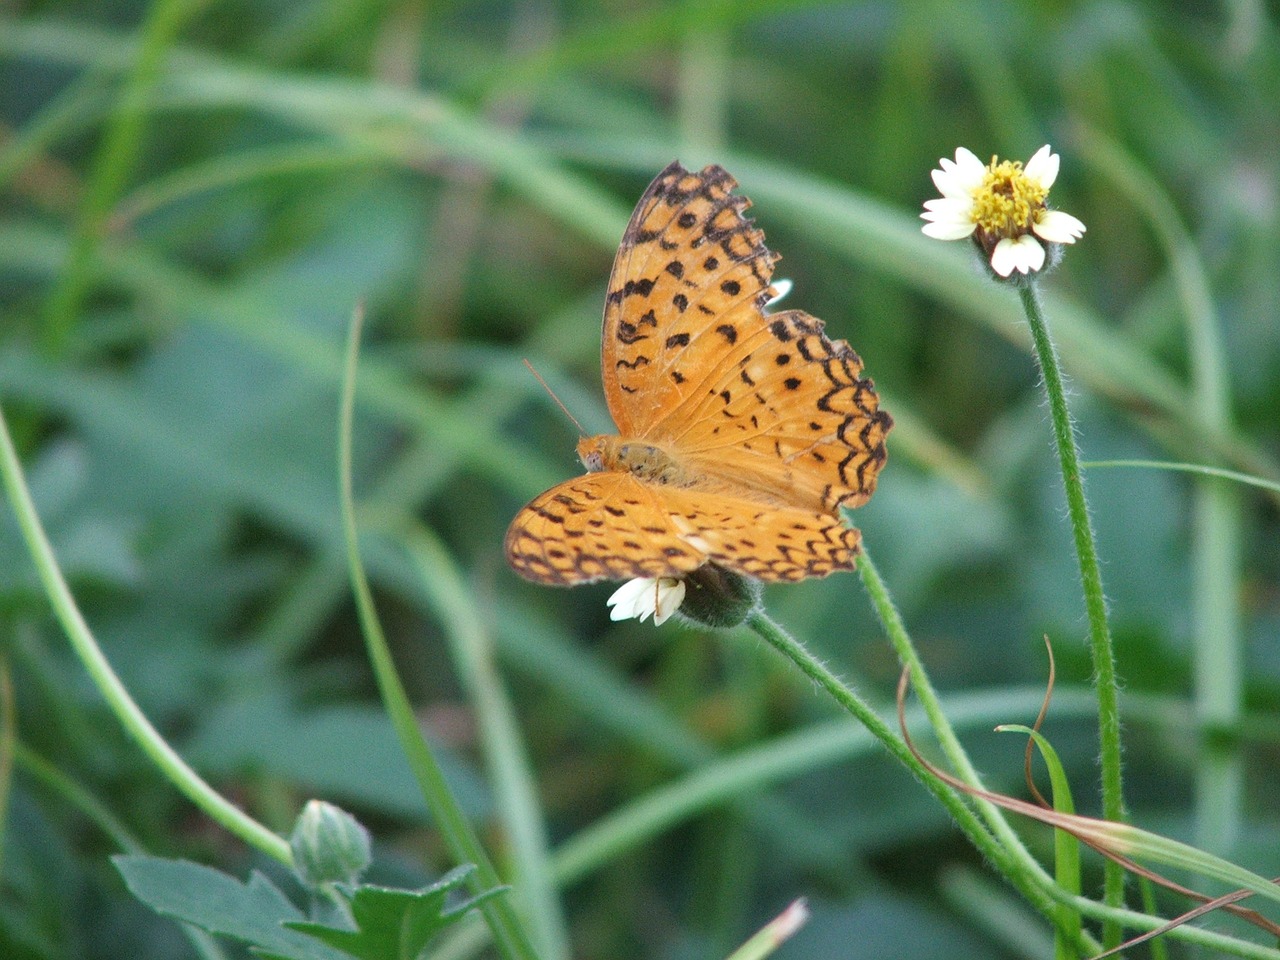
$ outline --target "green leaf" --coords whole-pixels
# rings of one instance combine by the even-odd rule
[[[449,895],[463,883],[474,867],[468,864],[452,871],[434,884],[417,891],[394,889],[365,885],[355,888],[338,885],[338,892],[347,899],[357,929],[338,928],[315,922],[291,921],[285,924],[290,929],[304,933],[361,960],[414,960],[440,931],[458,920],[480,901],[506,888],[497,888],[451,908],[445,906]]]
[[[1040,752],[1048,770],[1052,786],[1052,802],[1055,812],[1071,815],[1075,813],[1068,777],[1056,751],[1045,737],[1035,729],[1019,724],[1006,724],[996,727],[997,732],[1013,732],[1025,734],[1031,738]],[[1079,841],[1065,830],[1055,829],[1055,877],[1062,888],[1077,896],[1081,893],[1081,873]],[[1064,926],[1077,938],[1081,930],[1081,916],[1068,904],[1060,904],[1059,911]],[[1056,940],[1056,957],[1073,956],[1072,937],[1059,935]]]
[[[286,928],[286,922],[302,920],[303,914],[266,877],[254,871],[247,885],[222,872],[192,862],[137,855],[124,855],[112,858],[132,894],[156,912],[199,927],[209,932],[242,941],[280,958],[291,960],[338,960],[342,956],[321,943]]]

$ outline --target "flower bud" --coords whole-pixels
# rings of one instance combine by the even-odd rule
[[[713,564],[707,564],[685,576],[686,592],[679,611],[682,616],[710,627],[727,628],[741,624],[759,603],[762,588],[759,582],[732,572]]]
[[[306,804],[296,823],[290,838],[295,872],[306,886],[313,889],[336,883],[355,883],[371,861],[371,846],[369,833],[352,815],[329,803],[314,799]]]

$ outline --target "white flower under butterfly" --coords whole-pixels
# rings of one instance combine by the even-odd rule
[[[1039,271],[1046,263],[1046,244],[1071,244],[1085,232],[1085,225],[1075,216],[1048,208],[1045,201],[1059,171],[1060,159],[1046,143],[1026,164],[995,158],[985,165],[970,150],[958,148],[954,160],[943,158],[931,176],[942,196],[925,202],[923,233],[936,239],[957,240],[971,237],[989,260],[993,271],[1002,277]]]
[[[635,618],[642,622],[652,614],[655,625],[661,625],[679,608],[685,596],[686,588],[684,580],[672,578],[637,578],[626,582],[614,592],[606,603],[611,609],[610,616],[613,621]]]

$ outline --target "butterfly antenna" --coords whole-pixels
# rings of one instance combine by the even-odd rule
[[[522,358],[522,362],[538,382],[577,428],[581,437],[585,437],[586,433],[582,426],[534,367],[527,358]]]

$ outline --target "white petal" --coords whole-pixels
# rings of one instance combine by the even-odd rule
[[[785,279],[774,280],[772,284],[776,292],[767,303],[766,306],[774,304],[781,300],[789,294],[793,287],[793,282],[789,279]]]
[[[1082,221],[1071,215],[1061,211],[1051,210],[1043,213],[1038,221],[1031,226],[1034,233],[1046,241],[1058,243],[1072,243],[1086,232],[1086,228]]]
[[[1038,271],[1043,268],[1046,258],[1046,251],[1044,246],[1029,234],[1019,238],[1018,243],[1023,250],[1023,262],[1031,272]],[[1024,274],[1029,270],[1023,269]]]
[[[963,239],[971,235],[975,229],[975,224],[971,222],[963,223],[947,220],[949,221],[926,223],[921,228],[925,235],[935,239],[944,240],[956,240]]]
[[[642,621],[654,610],[655,580],[651,578],[637,578],[626,582],[614,592],[606,602],[612,609],[610,614],[611,620],[618,621],[635,617]]]
[[[935,198],[925,201],[923,205],[926,210],[934,214],[944,214],[955,219],[969,219],[972,213],[973,201],[971,197],[966,197],[962,199],[942,198]],[[926,219],[937,220],[940,216],[926,216]]]
[[[954,225],[958,229],[963,230],[962,236],[967,235],[974,229],[975,224],[971,200],[957,200],[942,198],[935,198],[924,203],[925,211],[920,214],[921,219],[934,223]]]
[[[1008,277],[1015,270],[1025,274],[1041,269],[1045,260],[1045,249],[1031,234],[1024,234],[1016,239],[1006,238],[999,241],[992,254],[991,264],[994,271],[1002,277]]]
[[[986,174],[986,165],[974,153],[963,147],[959,147],[956,152],[956,159],[954,167],[955,174],[971,189],[975,188],[981,184]]]
[[[936,188],[942,196],[951,199],[962,199],[968,195],[968,189],[960,179],[955,175],[954,166],[944,169],[935,169],[930,173]],[[944,159],[943,164],[949,163]]]
[[[654,621],[655,626],[660,625],[668,619],[679,607],[683,601],[686,590],[685,581],[681,579],[663,578],[658,581],[657,596],[657,607],[655,612]]]
[[[1024,172],[1028,178],[1039,182],[1042,187],[1047,190],[1053,185],[1059,172],[1060,160],[1059,155],[1052,153],[1050,145],[1046,144],[1039,149],[1025,165]]]
[[[1013,271],[1015,264],[1014,260],[1015,254],[1013,240],[1006,238],[998,242],[992,253],[991,260],[992,269],[1001,277],[1008,277]]]
[[[940,160],[940,168],[930,172],[934,183],[943,197],[958,200],[971,198],[972,192],[980,186],[985,176],[986,168],[973,153],[962,147],[957,149],[955,162],[945,157]]]

